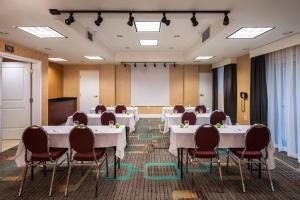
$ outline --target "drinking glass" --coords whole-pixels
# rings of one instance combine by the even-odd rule
[[[109,123],[109,127],[112,128],[113,128],[114,124],[114,121],[110,120]]]
[[[102,114],[102,110],[98,110],[98,114],[101,115]]]
[[[189,126],[189,120],[185,120],[184,123],[186,128],[187,127]]]
[[[200,112],[201,115],[203,112],[203,110],[202,109],[199,110]]]
[[[122,110],[122,114],[126,114],[126,111],[124,110]]]
[[[226,128],[227,127],[226,124],[226,120],[222,120],[223,127]]]
[[[80,125],[79,124],[79,122],[80,121],[77,120],[73,121],[73,125],[76,126]]]
[[[177,110],[175,108],[174,113],[177,114]]]

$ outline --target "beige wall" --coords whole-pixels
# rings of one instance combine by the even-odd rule
[[[18,44],[0,39],[0,52],[5,52],[5,44],[11,45],[14,46],[14,55],[41,61],[42,63],[42,78],[41,76],[42,84],[42,124],[44,125],[48,124],[48,55],[31,49]]]
[[[48,97],[49,99],[54,98],[58,98],[63,97],[63,65],[58,64],[50,62],[49,61],[48,74]]]
[[[250,59],[249,54],[245,55],[244,55],[237,58],[237,123],[242,124],[249,124],[250,122],[250,76],[251,72]],[[248,100],[245,101],[245,112],[241,112],[241,103],[240,92],[247,92],[248,94]]]

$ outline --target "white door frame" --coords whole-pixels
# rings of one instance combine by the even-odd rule
[[[32,123],[37,125],[41,125],[42,107],[42,79],[41,81],[42,75],[42,62],[39,60],[32,59],[15,55],[10,54],[2,52],[0,52],[0,60],[1,62],[2,58],[6,58],[11,59],[18,61],[30,63],[32,64],[33,71],[33,75],[32,79],[34,84],[32,86],[32,91],[33,101],[34,99],[32,106],[33,110],[32,111]],[[2,140],[1,121],[1,117],[0,120],[0,152],[2,148]],[[2,105],[2,92],[0,88],[0,109]],[[0,66],[1,70],[0,71],[0,76],[2,73],[2,63],[0,62]],[[0,84],[2,81],[0,77],[0,79]],[[1,115],[1,108],[0,110],[0,117]]]

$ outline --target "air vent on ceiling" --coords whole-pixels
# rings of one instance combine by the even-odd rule
[[[202,43],[206,41],[210,36],[210,27],[208,27],[202,34]]]

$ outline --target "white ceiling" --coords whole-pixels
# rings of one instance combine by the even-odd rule
[[[204,56],[209,55],[216,57],[202,63],[213,63],[229,57],[234,57],[248,53],[250,49],[256,48],[287,36],[281,34],[289,31],[300,32],[300,10],[300,0],[216,0],[191,0],[187,1],[177,0],[126,0],[104,0],[100,1],[94,0],[45,0],[41,1],[33,0],[1,0],[0,15],[0,32],[5,32],[9,34],[0,34],[0,38],[10,40],[49,54],[52,57],[61,57],[67,59],[69,63],[93,63],[97,62],[111,63],[123,61],[172,61],[186,63],[192,63],[194,58],[200,55]],[[48,12],[49,8],[64,9],[102,9],[125,10],[220,10],[230,9],[230,23],[227,27],[222,25],[223,16],[213,14],[197,15],[199,26],[193,27],[190,21],[191,15],[185,14],[171,14],[167,16],[172,22],[168,27],[163,24],[159,33],[137,33],[134,27],[127,26],[128,14],[103,14],[104,21],[99,28],[93,24],[98,15],[75,15],[75,22],[70,26],[64,25],[64,20],[69,15],[53,16]],[[17,26],[48,26],[67,36],[68,38],[41,39],[14,28]],[[255,39],[242,39],[238,40],[226,39],[230,34],[242,27],[275,27],[275,29]],[[136,21],[159,21],[162,16],[158,14],[144,15],[134,15]],[[138,39],[158,39],[160,44],[156,47],[141,47]],[[211,27],[211,38],[204,43],[201,43],[201,32],[209,26]],[[98,55],[104,57],[105,61],[88,61],[82,57],[85,55]],[[85,38],[86,28],[95,32],[95,41],[92,43]],[[181,35],[176,39],[174,35]],[[116,36],[123,35],[122,39]]]

